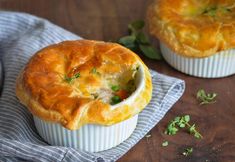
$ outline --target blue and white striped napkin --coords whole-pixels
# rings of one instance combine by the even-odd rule
[[[64,40],[72,40],[81,39],[81,38],[43,19],[27,14],[1,11],[0,14],[0,58],[3,64],[4,74],[4,81],[2,94],[0,100],[0,161],[18,161],[49,162],[61,161],[66,162],[75,162],[80,161],[84,162],[88,161],[89,162],[93,161],[102,162],[116,161],[138,142],[142,138],[159,122],[176,101],[180,98],[184,91],[185,87],[184,81],[163,75],[151,70],[153,81],[153,96],[150,103],[139,115],[137,127],[131,137],[119,145],[109,150],[96,153],[91,153],[71,148],[52,146],[48,145],[38,134],[35,128],[32,116],[28,110],[24,106],[20,104],[15,95],[15,81],[19,72],[35,52],[44,47],[50,44],[60,42]]]

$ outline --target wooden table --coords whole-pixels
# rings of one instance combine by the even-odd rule
[[[183,96],[173,107],[159,124],[150,131],[151,137],[142,139],[141,141],[119,160],[119,162],[163,162],[167,161],[176,162],[231,162],[235,160],[235,76],[219,79],[203,79],[188,76],[176,71],[163,61],[155,61],[142,57],[144,61],[149,67],[167,75],[175,76],[186,81],[186,90]],[[0,8],[6,10],[20,11],[30,13],[45,18],[58,25],[87,39],[95,39],[108,41],[111,40],[116,40],[127,33],[127,24],[132,21],[138,19],[144,19],[147,6],[152,0],[37,0],[0,0]],[[197,140],[192,136],[183,131],[174,136],[168,136],[163,133],[168,122],[176,116],[183,114],[190,114],[193,122],[195,122],[204,138],[201,140]],[[200,107],[195,97],[196,91],[201,88],[218,93],[217,103]],[[194,148],[193,155],[186,157],[182,155],[184,148],[191,146]],[[170,144],[166,147],[160,146],[164,140],[168,140]]]

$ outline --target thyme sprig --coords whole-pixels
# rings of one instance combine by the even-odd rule
[[[191,125],[189,122],[190,121],[190,117],[189,115],[185,115],[180,117],[178,116],[173,119],[175,120],[170,121],[170,123],[168,125],[166,131],[165,129],[165,134],[171,135],[175,135],[179,130],[181,128],[187,128],[189,132],[189,133],[194,135],[194,137],[199,139],[203,137],[198,131],[197,132],[196,125],[194,124]]]

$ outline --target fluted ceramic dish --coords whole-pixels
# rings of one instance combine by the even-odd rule
[[[235,74],[235,49],[226,50],[219,52],[214,55],[204,58],[191,58],[185,57],[174,52],[164,44],[165,43],[160,42],[160,47],[162,54],[164,58],[171,66],[180,71],[189,75],[206,78],[216,78],[225,77],[230,75]]]

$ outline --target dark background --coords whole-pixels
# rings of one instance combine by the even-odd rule
[[[157,61],[151,60],[141,55],[144,62],[151,68],[161,73],[177,77],[186,81],[186,90],[183,96],[171,109],[160,123],[150,131],[151,137],[143,139],[118,161],[120,162],[165,162],[169,161],[174,162],[235,162],[235,156],[235,76],[219,79],[206,79],[191,77],[176,71],[163,61]],[[145,19],[146,8],[151,2],[151,0],[0,0],[0,9],[25,12],[45,18],[62,27],[87,39],[103,40],[108,41],[114,41],[127,34],[127,24],[136,19]],[[197,126],[204,138],[202,140],[198,140],[191,136],[186,131],[182,131],[173,136],[168,136],[163,133],[168,122],[175,117],[183,114],[189,114],[192,120]],[[202,88],[208,91],[218,93],[217,103],[204,106],[200,106],[195,97],[197,90]],[[186,157],[182,155],[183,150],[188,147],[194,147],[193,155]],[[160,146],[164,140],[168,140],[170,144],[166,147]],[[156,39],[152,38],[156,47],[158,47]]]

